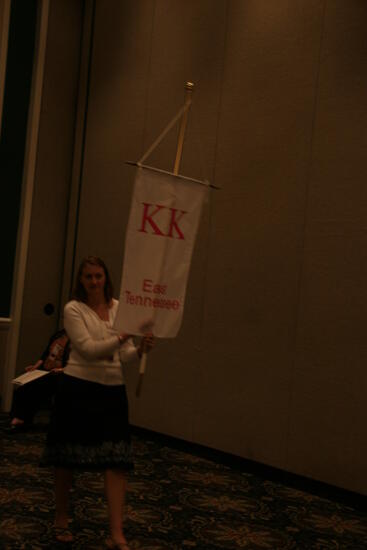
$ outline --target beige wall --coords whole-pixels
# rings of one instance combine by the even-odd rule
[[[89,252],[104,256],[119,287],[124,237],[134,171],[123,162],[138,159],[179,107],[184,98],[184,82],[191,79],[196,85],[182,167],[184,175],[207,176],[222,187],[205,207],[192,264],[183,326],[175,341],[161,341],[149,361],[142,398],[135,400],[136,371],[130,367],[127,372],[133,423],[360,492],[367,493],[366,458],[366,346],[363,332],[367,298],[364,282],[367,267],[362,253],[365,238],[367,90],[367,4],[359,1],[287,0],[219,1],[142,0],[97,2],[88,117],[76,253],[78,259]],[[175,157],[176,135],[174,131],[154,154],[151,163],[169,170]],[[204,170],[200,164],[198,142],[203,146]]]
[[[367,105],[364,99],[367,89],[367,75],[363,68],[367,60],[366,28],[367,22],[367,5],[363,2],[329,2],[326,5],[319,69],[312,155],[308,166],[310,183],[307,197],[298,320],[292,397],[289,422],[288,464],[290,469],[296,468],[306,475],[316,472],[318,477],[337,483],[340,478],[345,486],[367,491],[367,476],[365,470],[367,454],[367,436],[365,427],[367,378],[366,368],[367,352],[365,325],[367,306],[366,278],[367,266],[364,252],[366,237],[367,172],[366,159],[367,135],[366,131]]]
[[[80,204],[78,198],[75,132],[82,124],[83,114],[76,112],[82,13],[80,2],[51,1],[43,96],[18,368],[33,358],[57,323],[57,316],[45,317],[42,306],[49,301],[59,307],[67,221],[69,229],[66,264],[72,266],[74,221],[76,225],[76,261],[86,254],[102,255],[110,267],[118,292],[124,237],[135,170],[123,162],[138,159],[184,101],[184,82],[191,79],[196,84],[182,166],[183,174],[208,178],[221,187],[205,206],[192,263],[182,328],[176,339],[161,341],[149,359],[142,397],[135,399],[136,368],[126,370],[132,423],[367,494],[366,377],[364,366],[367,352],[363,330],[367,296],[364,285],[366,266],[361,250],[365,242],[367,89],[367,4],[358,0],[214,0],[96,0],[85,145],[81,157]],[[151,158],[151,163],[168,169],[173,166],[177,134],[174,130]],[[0,332],[0,360],[5,338]],[[70,283],[65,273],[64,294]],[[80,128],[78,147],[84,142]],[[72,177],[76,185],[69,196]],[[88,55],[82,68],[86,75]]]

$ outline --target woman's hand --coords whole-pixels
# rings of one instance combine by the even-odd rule
[[[140,358],[141,357],[143,353],[149,353],[154,346],[155,345],[155,341],[154,337],[152,333],[146,333],[141,340],[138,350],[138,354]]]
[[[34,370],[36,370],[37,366],[36,368],[36,365],[30,365],[26,367],[25,370],[26,372],[30,372]]]
[[[26,372],[30,372],[37,369],[37,368],[41,366],[43,362],[42,360],[39,360],[35,363],[37,364],[27,366],[25,369]]]
[[[131,336],[131,335],[125,333],[121,333],[118,335],[119,343],[120,341],[120,346],[124,344]]]

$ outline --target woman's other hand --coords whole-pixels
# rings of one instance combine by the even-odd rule
[[[138,349],[138,353],[140,357],[141,357],[143,353],[149,353],[154,346],[155,345],[155,341],[154,337],[152,333],[146,333],[141,340],[140,345]]]
[[[124,344],[131,336],[131,335],[125,333],[121,333],[118,335],[119,343],[120,341],[120,346]]]

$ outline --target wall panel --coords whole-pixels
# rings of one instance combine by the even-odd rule
[[[320,73],[312,159],[302,283],[302,288],[293,403],[290,413],[289,468],[337,484],[341,481],[349,488],[367,492],[367,480],[362,463],[366,458],[366,434],[365,429],[366,401],[363,397],[367,380],[364,366],[367,358],[367,348],[364,328],[367,309],[367,298],[365,286],[367,267],[365,255],[367,200],[366,187],[367,105],[364,98],[367,90],[367,78],[364,68],[367,61],[366,27],[367,7],[364,2],[327,2],[320,65]]]
[[[230,2],[220,124],[218,132],[218,147],[216,177],[224,189],[213,197],[212,245],[208,270],[210,274],[206,300],[205,345],[206,355],[202,365],[210,365],[210,372],[203,379],[202,393],[211,379],[211,392],[207,392],[197,415],[197,439],[214,446],[219,432],[226,450],[253,458],[282,467],[285,459],[290,386],[294,361],[294,344],[298,297],[299,269],[302,254],[305,201],[307,194],[307,167],[312,136],[312,123],[321,28],[322,2],[299,3]],[[213,429],[207,430],[208,421]]]

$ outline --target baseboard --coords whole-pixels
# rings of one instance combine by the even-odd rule
[[[131,426],[132,432],[138,436],[158,441],[163,445],[204,458],[240,471],[253,474],[266,480],[271,481],[324,498],[342,503],[367,512],[367,496],[359,493],[338,487],[332,485],[283,470],[248,459],[198,444],[190,442],[171,436],[163,434],[144,428],[136,426]]]

